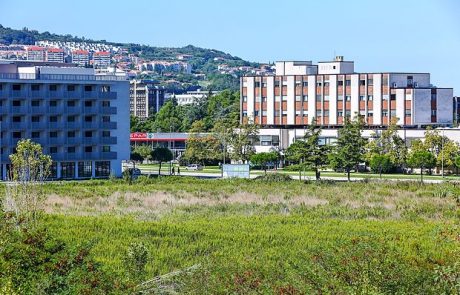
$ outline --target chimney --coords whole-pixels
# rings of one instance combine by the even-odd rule
[[[343,62],[343,56],[336,56],[335,59],[335,61],[339,62]]]

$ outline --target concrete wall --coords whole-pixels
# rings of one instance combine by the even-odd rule
[[[452,101],[453,97],[453,89],[437,89],[437,123],[448,124],[452,124],[453,116],[453,105]]]
[[[414,89],[413,104],[414,108],[413,117],[413,124],[419,125],[422,124],[431,124],[431,89]],[[452,107],[452,102],[450,104]]]

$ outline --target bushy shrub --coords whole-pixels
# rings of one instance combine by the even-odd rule
[[[272,173],[270,174],[264,175],[256,177],[255,180],[258,181],[274,182],[278,182],[291,181],[292,179],[289,175],[277,173]]]
[[[388,173],[392,171],[393,167],[393,165],[389,156],[385,155],[374,155],[371,160],[370,163],[370,167],[372,172],[375,173]]]

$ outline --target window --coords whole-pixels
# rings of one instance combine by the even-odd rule
[[[49,101],[49,106],[52,107],[56,107],[57,105],[57,101],[56,100],[53,100]]]
[[[58,121],[58,117],[56,116],[50,116],[49,121],[52,122],[57,122]]]
[[[58,148],[54,146],[53,147],[49,147],[49,153],[53,154],[57,153]]]
[[[75,122],[75,116],[68,116],[67,118],[67,122]]]
[[[329,101],[329,96],[325,95],[324,97],[324,101]]]
[[[263,82],[262,85],[263,88],[266,88],[267,87],[267,83],[265,82]]]
[[[85,150],[86,153],[91,153],[93,151],[93,147],[91,146],[85,146],[84,150]]]
[[[321,87],[322,86],[322,82],[317,82],[317,87]]]
[[[67,133],[67,137],[72,138],[74,138],[76,134],[75,131],[68,131]]]
[[[279,97],[281,96],[275,96],[275,101],[278,101],[279,102],[281,98]]]
[[[382,117],[388,117],[388,111],[382,111]]]
[[[243,96],[243,102],[247,102],[247,96]]]
[[[431,94],[431,99],[432,101],[436,101],[437,97],[436,94]]]
[[[329,87],[330,83],[328,82],[324,82],[324,87]]]
[[[84,91],[89,92],[93,90],[93,87],[90,85],[85,85],[84,87]]]
[[[106,177],[110,175],[110,161],[96,161],[95,164],[95,170],[96,177]]]
[[[75,149],[76,150],[74,146],[71,146],[67,148],[67,153],[75,153]]]
[[[52,178],[57,178],[57,164],[56,162],[52,162],[50,169],[50,173],[49,177]]]
[[[287,96],[282,96],[282,100],[285,101],[287,101]]]
[[[390,113],[391,118],[392,117],[396,117],[396,110],[391,110]]]
[[[302,83],[303,87],[308,87],[308,83],[309,82],[305,81]]]
[[[254,116],[258,116],[259,115],[259,111],[257,110],[254,111]]]
[[[368,86],[373,86],[373,79],[369,79],[367,80]]]
[[[389,98],[389,96],[387,95],[383,95],[383,100],[388,100]]]
[[[360,80],[359,83],[360,86],[365,86],[366,85],[366,81],[364,80]]]
[[[19,84],[13,84],[12,89],[12,90],[17,91],[21,90],[21,85]]]
[[[34,84],[32,85],[31,86],[31,90],[34,91],[39,91],[39,87],[40,89],[39,85],[35,84]]]
[[[21,106],[21,101],[19,100],[13,100],[12,102],[12,106],[17,107]]]
[[[75,85],[67,85],[67,91],[75,91]]]
[[[325,110],[323,114],[325,116],[323,117],[328,117],[329,115],[329,111],[327,110]]]
[[[74,107],[76,104],[77,103],[73,100],[69,100],[68,102],[67,100],[67,106],[70,107]]]
[[[21,138],[22,136],[21,132],[12,132],[12,137],[15,139]]]
[[[351,101],[351,96],[347,95],[346,95],[345,99],[347,100],[345,101]]]
[[[247,111],[243,111],[242,113],[243,117],[247,117]]]
[[[12,122],[13,122],[17,123],[22,121],[22,120],[21,116],[13,116],[12,118]]]
[[[52,84],[54,85],[49,85],[49,90],[52,91],[57,91],[57,85]]]
[[[337,83],[338,86],[343,86],[343,81],[341,80],[340,79]]]
[[[281,115],[280,114],[280,111],[276,111],[278,110],[274,111],[274,115],[277,116]]]
[[[316,117],[321,117],[322,115],[322,111],[321,110],[317,110],[316,113]]]
[[[301,111],[300,110],[296,110],[296,116],[301,116]]]
[[[360,95],[359,98],[360,101],[364,101],[365,100],[365,96],[364,95]]]
[[[102,131],[102,137],[110,137],[110,131]]]
[[[92,116],[85,116],[85,122],[92,122]]]
[[[390,100],[396,100],[396,94],[391,94],[390,96]]]
[[[300,95],[296,95],[295,97],[295,101],[301,101],[301,96]]]
[[[288,112],[284,110],[282,112],[282,116],[287,116]]]
[[[411,116],[411,109],[405,109],[405,116]]]
[[[92,162],[90,161],[86,161],[82,162],[78,162],[78,177],[92,177]]]
[[[53,131],[49,132],[49,137],[52,138],[57,138],[58,136],[58,132],[56,131]]]
[[[267,101],[267,97],[266,96],[262,96],[262,102],[266,102]]]
[[[31,106],[36,107],[38,107],[40,105],[40,101],[38,100],[32,100],[31,102]]]
[[[102,101],[102,107],[110,107],[110,101]]]
[[[39,138],[40,136],[40,132],[38,131],[35,131],[31,132],[31,137],[34,138]]]
[[[265,110],[262,111],[262,116],[267,116],[267,111]]]
[[[351,111],[350,110],[346,110],[345,112],[345,116],[348,117],[352,116],[351,115]]]
[[[316,95],[316,100],[317,102],[321,101],[321,95]]]
[[[32,116],[31,118],[31,122],[39,122],[40,120],[40,116]]]
[[[308,101],[308,95],[304,95],[303,98],[303,99],[305,102]]]
[[[373,117],[373,112],[368,112],[367,115],[369,117]]]
[[[75,163],[73,162],[62,162],[61,165],[61,177],[64,178],[74,178],[75,176]]]
[[[92,107],[93,103],[92,101],[85,101],[84,106],[87,107]]]
[[[110,152],[111,151],[111,147],[109,146],[102,146],[102,152]]]
[[[274,82],[274,86],[276,87],[280,87],[280,81],[279,80],[275,80]]]
[[[85,137],[90,138],[92,137],[92,131],[85,131]]]
[[[259,96],[258,95],[255,99],[256,102],[261,102],[261,97]]]
[[[347,86],[351,86],[351,80],[346,80],[345,83],[346,81],[345,85]]]
[[[257,81],[254,83],[254,87],[260,87],[260,83],[261,82]]]
[[[338,96],[338,101],[343,101],[343,96],[341,95]]]
[[[343,111],[338,111],[337,114],[338,117],[343,117]]]
[[[437,110],[431,110],[431,116],[437,116]]]
[[[373,95],[368,95],[368,101],[372,101],[373,99]]]

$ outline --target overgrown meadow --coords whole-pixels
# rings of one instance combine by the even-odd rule
[[[460,290],[460,185],[452,183],[422,185],[415,182],[304,182],[279,179],[239,180],[210,180],[181,177],[166,177],[151,179],[141,177],[131,186],[121,180],[51,183],[45,185],[46,197],[44,222],[48,232],[68,245],[84,245],[89,249],[89,253],[111,284],[101,289],[101,293],[204,294],[458,294]],[[133,243],[145,247],[145,265],[133,276],[127,259],[128,251]]]

